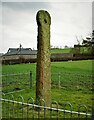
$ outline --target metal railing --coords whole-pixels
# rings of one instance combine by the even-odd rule
[[[75,88],[79,89],[83,88],[83,84],[85,88],[86,86],[86,89],[92,88],[92,75],[85,75],[69,73],[64,73],[60,72],[58,73],[52,73],[51,76],[51,81],[52,87],[54,86],[60,89],[60,88],[64,88],[65,86],[66,90],[68,88],[69,90],[69,83],[71,87],[72,86],[71,88],[77,89]],[[5,93],[7,93],[15,91],[19,91],[26,88],[30,88],[30,89],[36,85],[36,81],[34,76],[31,71],[27,73],[10,74],[0,75],[2,78],[2,91]]]
[[[2,88],[4,93],[10,93],[9,95],[12,97],[7,96],[6,98],[7,94],[3,94],[2,98],[0,98],[0,102],[2,103],[2,118],[7,118],[11,120],[13,118],[19,118],[26,119],[30,118],[35,119],[37,118],[41,120],[41,119],[45,119],[48,118],[51,120],[52,118],[56,118],[58,120],[61,118],[68,118],[70,119],[75,118],[79,119],[84,118],[87,120],[92,117],[93,119],[94,115],[94,112],[93,115],[90,113],[88,113],[88,108],[84,105],[78,105],[78,109],[77,112],[73,110],[73,107],[71,103],[67,102],[63,104],[62,105],[56,102],[57,101],[51,102],[51,103],[49,107],[47,107],[44,100],[41,101],[43,101],[43,105],[41,107],[40,102],[37,106],[33,98],[29,98],[26,102],[22,96],[18,96],[17,99],[14,99],[14,97],[11,93],[14,92],[14,88],[16,87],[18,89],[20,85],[20,88],[19,90],[16,89],[16,92],[24,89],[24,85],[26,89],[27,88],[33,88],[31,87],[35,85],[35,80],[31,78],[33,77],[32,72],[27,73],[11,74],[6,75],[2,75]],[[84,75],[68,73],[64,73],[58,72],[60,73],[52,73],[52,89],[54,85],[55,86],[58,88],[64,88],[64,87],[69,89],[69,85],[72,85],[72,89],[76,89],[74,87],[78,87],[77,89],[80,89],[85,85],[86,89],[91,88],[92,86],[92,76],[88,75]],[[17,82],[18,80],[18,83],[17,83],[19,86],[18,86],[14,83]],[[37,110],[34,108],[38,108]],[[93,110],[94,108],[92,108],[92,112]],[[12,87],[12,88],[10,87],[11,85]],[[80,88],[79,87],[77,86],[80,86]],[[15,87],[14,86],[15,84]],[[40,110],[41,109],[43,110]]]
[[[32,97],[26,100],[21,96],[18,96],[15,101],[14,98],[15,97],[11,94],[10,93],[10,98],[8,95],[8,99],[4,93],[2,95],[2,98],[0,98],[0,102],[2,102],[2,118],[5,118],[11,120],[14,118],[28,119],[31,119],[32,117],[33,120],[37,118],[41,120],[42,119],[46,120],[48,118],[51,120],[54,118],[57,120],[62,119],[68,118],[70,119],[75,118],[79,120],[81,120],[83,118],[86,120],[87,120],[94,117],[91,113],[88,113],[88,109],[87,109],[86,105],[80,105],[78,106],[78,110],[77,112],[73,110],[73,107],[71,103],[67,102],[64,103],[63,106],[59,106],[61,105],[55,101],[53,101],[51,102],[49,107],[47,107],[45,102],[44,100],[40,100],[42,101],[42,105],[41,106],[39,101],[38,104],[34,104],[36,103]]]
[[[31,71],[27,73],[22,73],[12,74],[8,74],[0,75],[2,78],[2,90],[4,93],[8,93],[15,92],[16,90],[16,92],[24,89],[29,88],[31,89],[32,87],[32,83],[33,85],[32,80],[32,72]]]
[[[92,75],[77,74],[73,73],[60,72],[58,73],[52,73],[51,76],[52,81],[50,82],[52,82],[52,86],[54,86],[58,88],[62,88],[66,87],[67,88],[68,87],[69,89],[69,84],[73,87],[71,88],[75,87],[75,89],[78,88],[76,89],[81,89],[77,87],[81,87],[85,86],[87,88],[92,88]]]

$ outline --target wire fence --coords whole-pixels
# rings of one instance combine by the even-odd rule
[[[51,77],[52,81],[51,81],[52,83],[52,87],[63,88],[64,90],[64,88],[68,89],[72,89],[73,90],[74,89],[78,89],[79,90],[83,89],[83,85],[84,87],[84,88],[88,89],[92,89],[92,75],[77,74],[71,73],[66,73],[61,72],[57,73],[52,73]]]
[[[10,120],[14,118],[29,119],[35,119],[37,118],[41,120],[42,119],[50,119],[50,120],[54,118],[57,120],[67,118],[71,119],[74,118],[80,119],[84,118],[87,120],[94,117],[91,113],[88,113],[88,109],[86,105],[78,105],[78,110],[77,112],[73,110],[73,107],[71,103],[67,102],[61,105],[61,104],[55,101],[52,101],[49,107],[47,107],[44,100],[41,101],[43,101],[43,105],[41,106],[39,101],[39,104],[36,104],[33,98],[28,98],[30,99],[26,100],[21,96],[17,96],[16,100],[13,95],[10,93],[16,92],[27,88],[31,88],[30,89],[34,87],[35,90],[35,85],[36,83],[34,78],[35,78],[31,71],[27,73],[10,74],[2,75],[0,77],[2,77],[2,92],[4,92],[1,98],[0,99],[1,104],[0,105],[2,104],[2,116],[3,120],[5,118],[11,119]],[[56,87],[56,88],[60,89],[75,90],[75,89],[80,90],[84,89],[91,90],[93,89],[92,84],[92,75],[83,75],[79,74],[65,73],[60,72],[58,73],[52,73],[51,76],[51,83],[52,89]],[[94,108],[92,106],[92,112]],[[36,109],[37,107],[37,111]],[[8,94],[9,93],[11,94]]]
[[[15,91],[19,91],[27,88],[31,88],[33,83],[32,82],[32,72],[27,72],[29,73],[25,73],[11,74],[7,74],[1,75],[2,77],[2,91],[5,93],[10,93]]]
[[[1,101],[3,105],[2,108],[2,120],[5,118],[11,120],[15,118],[24,119],[29,120],[27,119],[32,119],[32,120],[36,119],[43,120],[41,119],[45,120],[47,119],[51,120],[54,119],[59,120],[68,118],[70,119],[74,118],[80,120],[84,118],[86,120],[88,120],[94,117],[91,113],[88,113],[88,110],[86,106],[84,105],[79,105],[78,107],[78,111],[73,111],[73,107],[71,103],[67,102],[66,102],[61,106],[58,102],[54,101],[53,100],[50,104],[50,106],[46,106],[46,104],[44,100],[40,100],[42,101],[42,105],[40,105],[40,101],[39,100],[38,104],[34,104],[36,103],[32,97],[27,99],[28,100],[23,100],[25,99],[21,96],[19,96],[15,99],[17,100],[14,100],[14,96],[11,94],[7,97],[3,92],[2,97],[1,99],[0,97],[0,103]]]
[[[89,90],[92,90],[93,87],[92,84],[93,86],[92,81],[92,75],[75,74],[69,73],[64,73],[60,72],[58,73],[52,73],[51,76],[51,84],[52,88],[55,87],[61,89],[61,88],[71,90],[71,89],[73,90],[77,89],[75,90],[80,90],[84,88],[85,90],[85,88]],[[36,81],[34,78],[35,78],[31,71],[27,73],[10,74],[1,75],[2,77],[2,91],[5,93],[10,93],[14,91],[18,91],[28,88],[30,88],[34,87],[35,89]]]

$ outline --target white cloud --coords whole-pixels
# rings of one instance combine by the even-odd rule
[[[18,47],[20,43],[25,47],[37,48],[37,31],[36,14],[39,9],[44,9],[48,11],[50,13],[51,17],[51,45],[56,46],[66,46],[64,45],[72,46],[77,42],[75,36],[76,34],[79,38],[80,35],[84,36],[91,32],[92,24],[92,11],[91,13],[92,7],[91,9],[92,5],[91,3],[80,3],[82,2],[76,3],[57,3],[53,2],[43,3],[29,3],[20,2],[16,3],[3,3],[3,16],[2,14],[3,22],[3,47],[2,51],[0,48],[0,52],[6,52],[9,47]]]
[[[94,0],[0,0],[3,2],[92,2]]]
[[[52,16],[52,20],[53,22],[52,26],[52,30],[51,30],[53,35],[54,35],[54,41],[56,41],[55,39],[56,39],[60,40],[56,43],[53,43],[60,46],[62,45],[60,44],[57,43],[62,43],[63,45],[68,44],[66,45],[72,46],[77,42],[75,36],[77,35],[78,37],[82,35],[83,36],[84,36],[89,33],[91,32],[92,24],[92,10],[91,5],[93,4],[89,3],[61,3],[63,4],[59,3],[55,3],[53,4],[52,5],[52,10],[51,10],[53,18]]]

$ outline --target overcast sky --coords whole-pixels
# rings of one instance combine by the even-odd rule
[[[47,10],[50,14],[51,18],[51,45],[55,46],[56,47],[63,47],[66,45],[71,47],[72,46],[77,43],[76,35],[78,38],[80,42],[81,40],[81,36],[84,37],[92,32],[92,2],[2,2],[2,23],[0,21],[0,27],[2,25],[2,44],[0,44],[0,52],[4,52],[3,53],[7,52],[8,48],[18,48],[21,43],[24,48],[32,48],[37,49],[37,30],[36,15],[39,9]]]

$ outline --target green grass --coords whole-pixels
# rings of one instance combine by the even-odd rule
[[[75,73],[84,74],[88,74],[88,75],[92,74],[92,65],[94,61],[90,60],[83,60],[81,61],[76,61],[62,62],[52,62],[51,65],[51,72],[53,73],[62,72],[66,72],[70,73],[68,72]],[[2,68],[2,74],[18,73],[24,73],[32,71],[34,75],[36,72],[36,64],[18,64],[16,65],[3,65]]]
[[[53,100],[57,101],[61,106],[61,109],[65,101],[72,103],[71,104],[73,105],[73,110],[77,111],[78,109],[78,105],[81,104],[85,104],[88,108],[88,112],[91,112],[92,102],[93,98],[92,97],[92,78],[88,77],[88,75],[92,75],[92,65],[94,61],[90,60],[81,60],[83,61],[78,61],[60,62],[53,62],[51,63],[51,67],[52,79],[53,79],[52,82],[54,82],[54,85],[52,85],[51,95],[52,99]],[[2,68],[2,72],[3,74],[18,73],[26,73],[32,71],[33,73],[33,81],[37,80],[36,79],[36,64],[18,64],[16,65],[3,65]],[[23,96],[25,102],[27,102],[27,99],[31,97],[35,98],[36,89],[35,91],[35,84],[32,89],[27,88],[24,90],[19,92],[13,93],[15,99],[17,100],[18,96],[21,95]],[[61,82],[62,84],[60,90],[58,87],[58,75],[54,75],[57,73],[61,73],[62,77],[61,78]],[[84,77],[81,77],[81,75],[84,75]],[[79,73],[80,77],[76,75],[78,75]],[[71,76],[72,75],[74,76]]]
[[[52,50],[51,48],[51,53],[70,53],[72,49],[73,48],[67,48],[61,49],[57,48],[53,48]]]
[[[53,48],[52,50],[51,48],[51,53],[75,53],[76,52],[74,48],[63,48],[65,49],[57,48]],[[92,47],[91,49],[91,47],[87,48],[89,47],[80,47],[80,53],[83,54],[91,54]]]
[[[23,73],[30,72],[31,71],[35,73],[36,69],[36,64],[32,63],[33,64],[22,64],[8,65],[3,65],[2,68],[2,72],[3,74],[16,73]]]
[[[84,74],[88,75],[87,74],[89,75],[92,74],[92,63],[94,63],[90,60],[83,60],[81,61],[76,61],[62,62],[53,62],[52,65],[52,73],[55,72],[53,73],[62,72],[73,73],[76,74],[74,73]]]

